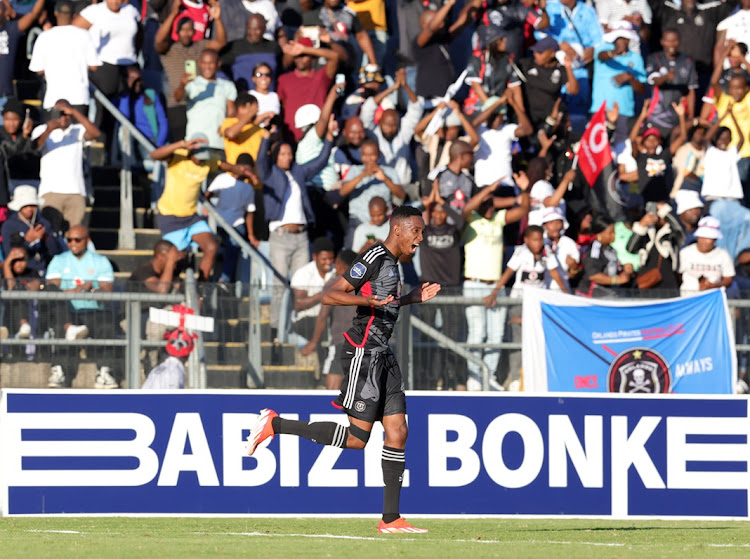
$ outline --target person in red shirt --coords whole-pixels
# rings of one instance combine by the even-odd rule
[[[314,104],[322,108],[325,99],[330,88],[338,66],[338,55],[332,50],[325,48],[314,48],[312,42],[309,38],[303,37],[296,41],[291,41],[282,47],[285,55],[294,57],[294,70],[279,77],[277,91],[282,108],[285,136],[297,142],[302,138],[302,131],[294,126],[294,117],[297,109],[306,104]],[[326,58],[326,66],[318,70],[314,70],[314,61],[321,57]]]

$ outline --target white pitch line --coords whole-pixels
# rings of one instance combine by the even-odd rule
[[[70,530],[48,530],[32,529],[30,530],[26,530],[26,532],[43,533],[51,533],[72,534],[84,534],[85,532],[76,531]]]

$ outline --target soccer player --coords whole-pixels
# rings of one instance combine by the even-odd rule
[[[344,335],[345,340],[341,366],[345,372],[341,393],[333,403],[349,416],[349,427],[333,422],[308,422],[282,419],[271,409],[264,409],[248,438],[248,454],[252,455],[260,443],[277,434],[294,434],[321,444],[342,448],[363,449],[367,443],[375,421],[381,421],[385,431],[385,441],[382,453],[384,488],[383,516],[377,530],[382,533],[424,533],[428,530],[412,527],[399,513],[399,500],[405,463],[405,445],[408,432],[403,378],[395,356],[387,344],[397,321],[400,306],[428,301],[437,295],[441,288],[440,284],[424,283],[402,297],[398,263],[401,256],[412,256],[423,239],[425,225],[420,211],[414,207],[399,206],[391,214],[389,234],[384,242],[379,242],[357,257],[350,269],[324,293],[323,303],[329,305],[349,305],[358,307],[352,326]]]

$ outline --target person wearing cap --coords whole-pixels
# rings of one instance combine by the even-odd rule
[[[279,68],[279,63],[282,53],[279,43],[272,38],[264,36],[267,30],[266,21],[262,14],[252,13],[248,19],[246,37],[230,42],[225,51],[221,53],[221,61],[222,69],[225,73],[237,86],[241,90],[252,89],[255,83],[253,79],[256,65],[263,63],[267,64],[271,71],[271,78],[268,83],[271,90],[275,88],[275,77]]]
[[[41,150],[39,195],[44,198],[43,208],[51,207],[58,212],[71,227],[82,223],[85,214],[86,202],[86,190],[83,173],[84,143],[99,138],[101,134],[99,128],[82,113],[70,105],[67,100],[58,100],[52,110],[48,112],[46,124],[39,125],[32,131],[31,138],[36,144],[37,149]]]
[[[295,128],[303,130],[303,135],[296,147],[295,154],[295,160],[297,164],[304,164],[316,158],[322,150],[330,121],[336,122],[335,134],[338,135],[338,124],[333,115],[334,104],[346,86],[342,83],[333,85],[329,91],[322,108],[312,104],[304,105],[298,109],[295,115]],[[338,179],[333,163],[330,159],[328,164],[316,175],[310,180],[306,186],[327,191],[334,186]]]
[[[544,209],[542,217],[542,226],[544,230],[545,245],[548,252],[554,255],[559,264],[559,272],[566,287],[570,291],[570,279],[576,277],[580,271],[580,251],[575,241],[565,233],[569,225],[563,211],[558,206],[551,206]],[[550,283],[550,289],[555,290],[559,288],[558,283]]]
[[[420,17],[420,32],[416,39],[415,60],[417,68],[416,93],[426,99],[443,97],[448,89],[455,79],[455,70],[447,50],[452,42],[468,24],[472,22],[481,4],[480,0],[473,0],[465,4],[454,21],[446,28],[446,20],[455,4],[455,0],[446,0],[438,10],[425,10]]]
[[[441,101],[434,110],[424,116],[415,128],[414,139],[422,145],[423,149],[416,152],[420,180],[423,184],[428,174],[438,167],[443,167],[449,164],[451,147],[458,139],[467,142],[472,150],[480,143],[479,135],[471,122],[462,111],[459,103],[453,99],[447,102]],[[433,135],[426,131],[434,118],[438,118],[438,113],[447,109],[442,124]],[[466,133],[461,136],[462,128]]]
[[[58,0],[55,4],[54,13],[57,25],[41,33],[34,43],[29,69],[44,77],[46,88],[42,106],[49,111],[59,99],[66,99],[82,113],[87,113],[90,99],[89,86],[89,72],[95,72],[102,64],[90,33],[78,27],[72,25],[74,10],[73,2],[69,0]]]
[[[672,212],[672,208],[669,203],[664,202],[649,206],[650,211],[644,214],[640,220],[633,223],[631,236],[626,247],[628,252],[639,255],[640,259],[638,270],[639,276],[657,268],[660,272],[661,280],[647,287],[641,287],[642,290],[654,289],[658,291],[658,296],[676,296],[679,284],[677,280],[679,261],[678,256],[686,238],[686,233],[677,217]]]
[[[703,212],[704,205],[697,191],[689,190],[681,190],[676,193],[674,197],[676,204],[676,213],[678,216],[682,227],[686,234],[681,249],[696,242],[695,233],[699,221]]]
[[[0,2],[0,37],[4,46],[0,66],[0,106],[6,98],[14,94],[13,84],[16,55],[19,41],[25,32],[32,27],[44,8],[45,0],[36,0],[28,13],[16,19],[10,19],[8,12],[11,3]]]
[[[14,186],[19,183],[37,185],[39,181],[39,157],[34,144],[30,138],[33,128],[33,120],[27,117],[26,110],[23,104],[15,98],[9,98],[2,109],[2,125],[0,132],[0,208],[7,205]]]
[[[508,33],[498,25],[490,24],[479,28],[477,50],[467,62],[465,83],[471,88],[464,104],[468,114],[474,114],[482,108],[489,98],[495,97],[500,98],[508,91],[513,95],[519,106],[524,106],[520,87],[521,81],[514,69],[513,60],[507,51]]]
[[[685,105],[673,103],[672,107],[677,114],[680,121],[679,134],[672,139],[668,148],[662,147],[662,136],[657,128],[649,127],[640,133],[642,125],[648,116],[649,107],[646,103],[630,132],[631,152],[633,157],[636,161],[638,169],[638,189],[645,202],[659,202],[668,200],[672,184],[672,157],[676,151],[684,142],[687,136],[687,129],[685,121]]]
[[[237,97],[237,89],[233,82],[217,76],[218,66],[218,52],[206,48],[200,55],[198,61],[198,76],[194,77],[185,74],[175,93],[175,99],[179,101],[185,98],[187,119],[186,136],[191,137],[197,134],[204,134],[208,139],[208,148],[223,151],[224,145],[219,130],[225,118],[235,116],[236,110],[234,102]]]
[[[735,274],[734,264],[731,256],[727,251],[716,246],[716,241],[722,238],[719,220],[709,215],[701,219],[695,232],[696,243],[683,248],[679,254],[679,272],[681,276],[680,294],[684,295],[721,287],[727,288],[732,284]]]
[[[508,37],[507,52],[517,60],[523,55],[526,29],[528,25],[534,30],[544,30],[549,27],[550,21],[546,8],[548,2],[544,0],[496,0],[485,5],[480,21],[482,25],[487,26],[493,25],[502,29],[506,32]],[[482,32],[481,25],[478,34]]]
[[[176,329],[162,336],[167,340],[165,348],[167,355],[166,359],[151,370],[141,388],[146,390],[153,389],[184,389],[186,371],[185,366],[188,361],[190,353],[194,350],[194,336],[183,329]]]
[[[13,245],[25,248],[28,259],[27,267],[43,276],[51,259],[62,251],[60,244],[54,234],[53,228],[49,221],[40,214],[39,205],[44,202],[37,195],[36,187],[28,185],[20,185],[14,190],[13,197],[8,206],[11,213],[0,229],[3,253],[9,254]]]
[[[570,95],[576,95],[579,91],[579,85],[574,73],[571,58],[563,54],[563,65],[558,60],[556,55],[559,50],[559,44],[551,37],[546,37],[531,47],[533,58],[520,60],[517,67],[517,75],[522,78],[521,83],[524,105],[531,121],[535,128],[540,128],[553,109],[562,92],[563,86]]]
[[[595,49],[591,104],[589,110],[593,115],[605,101],[607,110],[611,110],[617,102],[619,113],[615,131],[615,145],[624,142],[628,134],[628,123],[635,115],[635,104],[636,94],[643,95],[646,91],[646,73],[642,56],[630,50],[630,45],[639,39],[630,24],[626,22],[604,34],[602,43]]]
[[[181,13],[182,0],[172,0],[170,11],[159,27],[154,38],[154,47],[160,58],[168,82],[167,99],[167,113],[170,129],[170,136],[173,141],[185,138],[186,121],[187,123],[185,99],[177,100],[174,95],[186,73],[186,62],[190,60],[196,62],[203,50],[210,49],[220,52],[226,44],[226,31],[221,18],[221,8],[218,2],[210,7],[209,15],[219,15],[213,19],[212,39],[194,41],[195,29],[193,20]],[[173,28],[177,39],[173,39]]]
[[[207,178],[210,172],[220,170],[258,181],[250,166],[228,163],[219,159],[207,148],[208,140],[204,135],[196,134],[192,138],[172,143],[158,148],[149,154],[152,159],[166,161],[167,165],[166,177],[164,190],[157,203],[158,212],[157,223],[163,238],[170,241],[180,250],[187,250],[193,242],[199,246],[203,254],[199,269],[199,280],[206,281],[210,278],[218,245],[204,217],[197,213],[197,206],[203,181]]]
[[[343,122],[360,114],[362,104],[368,98],[377,95],[381,90],[385,81],[381,74],[378,66],[373,64],[369,64],[360,68],[357,78],[358,87],[350,94],[346,98],[340,110],[340,117]],[[392,86],[388,93],[390,94],[398,88]]]
[[[630,48],[636,53],[641,54],[640,42],[648,43],[650,36],[650,27],[653,17],[652,9],[648,0],[600,0],[594,4],[605,33],[610,31],[624,21],[631,25],[636,34]],[[656,7],[663,2],[653,2]]]

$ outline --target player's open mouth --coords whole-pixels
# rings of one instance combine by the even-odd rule
[[[411,245],[412,252],[415,253],[417,250],[419,246],[419,243],[416,243]]]

